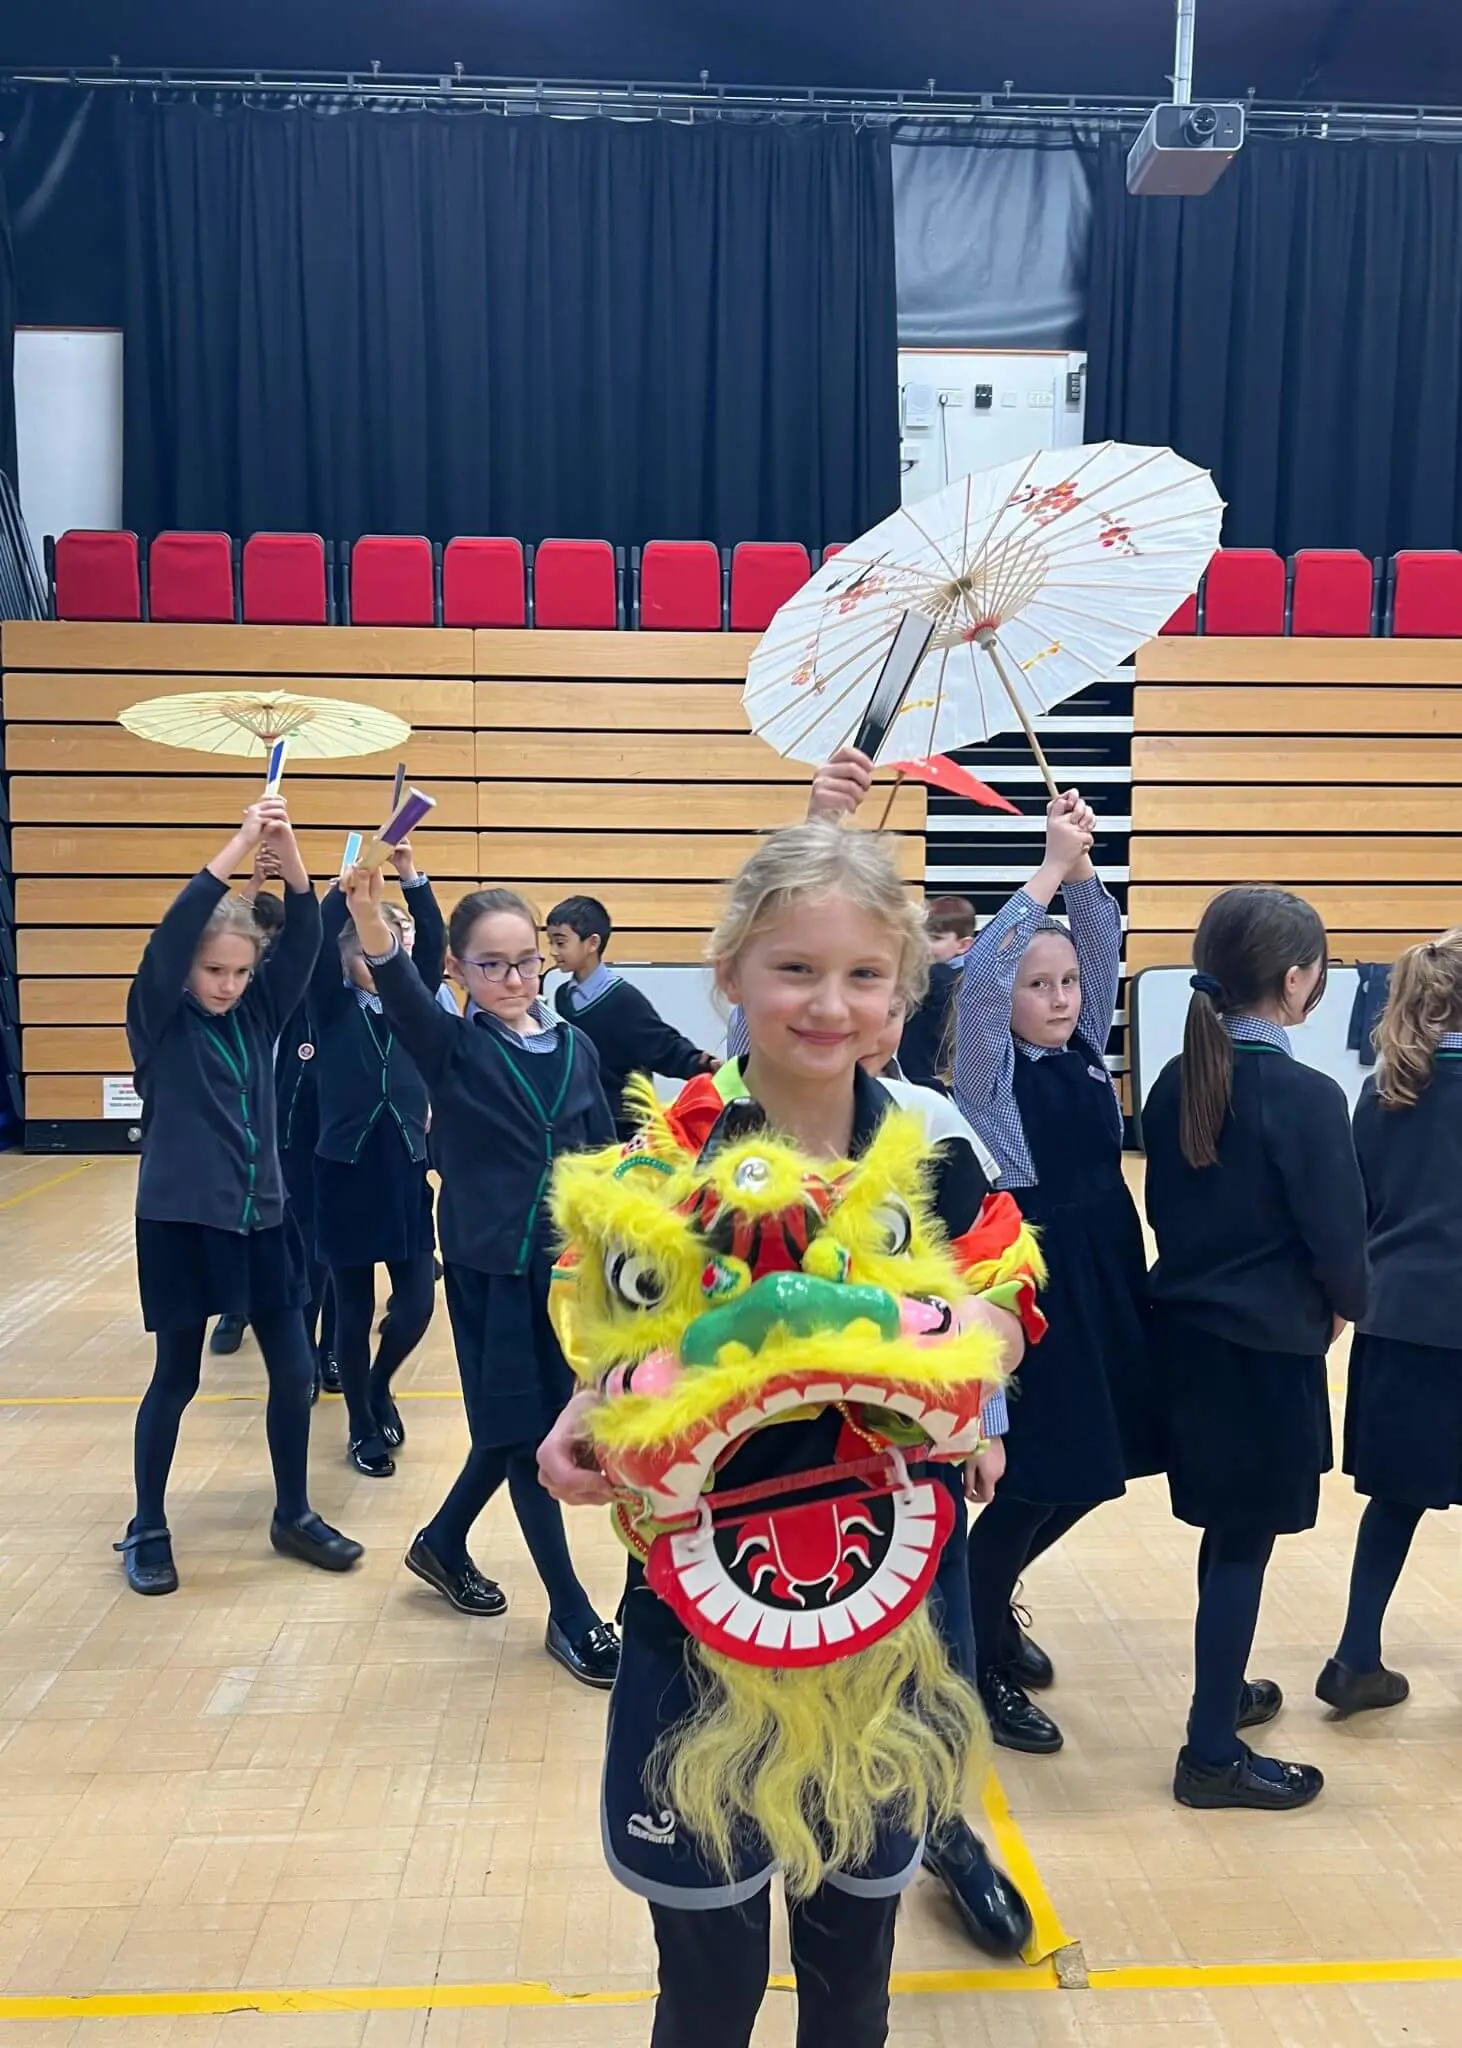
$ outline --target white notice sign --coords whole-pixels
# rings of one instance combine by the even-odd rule
[[[117,1120],[136,1121],[140,1119],[143,1105],[130,1076],[113,1076],[102,1078],[102,1104],[101,1115],[104,1120]]]

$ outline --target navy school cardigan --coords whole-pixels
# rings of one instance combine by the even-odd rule
[[[1445,1052],[1436,1058],[1432,1079],[1413,1106],[1386,1108],[1372,1079],[1367,1080],[1354,1114],[1353,1129],[1366,1194],[1373,1279],[1370,1302],[1357,1326],[1363,1333],[1441,1349],[1462,1350],[1462,1058]]]
[[[285,925],[237,1004],[221,1017],[210,1014],[184,986],[203,931],[229,886],[204,869],[182,889],[148,941],[127,998],[126,1029],[143,1111],[136,1213],[142,1219],[186,1222],[237,1233],[276,1228],[283,1218],[283,1191],[277,1152],[274,1044],[285,1022],[303,998],[320,943],[320,912],[312,889],[284,891]]]
[[[450,1015],[438,1005],[400,949],[371,968],[387,1021],[415,1062],[433,1099],[433,1159],[442,1179],[438,1218],[443,1260],[495,1275],[521,1275],[550,1244],[546,1202],[553,1161],[561,1152],[613,1144],[615,1131],[592,1042],[569,1023],[558,1024],[559,1045],[553,1054],[515,1050],[511,1036],[486,1019]]]
[[[416,1162],[425,1160],[429,1096],[426,1082],[387,1018],[361,1002],[355,984],[347,983],[338,939],[349,918],[343,891],[331,889],[322,909],[322,945],[311,981],[309,1011],[315,1046],[314,1072],[318,1103],[317,1157],[353,1164],[382,1116],[398,1131],[407,1157]],[[417,928],[410,966],[433,999],[441,981],[445,958],[446,928],[429,883],[424,878],[405,892],[408,910]]]

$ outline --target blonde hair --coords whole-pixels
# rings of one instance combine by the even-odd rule
[[[898,945],[897,994],[909,1009],[918,1003],[928,987],[929,957],[924,917],[921,908],[907,893],[880,838],[821,819],[777,830],[747,859],[730,885],[726,907],[708,945],[708,958],[718,970],[735,961],[747,944],[796,903],[839,894],[884,924]]]
[[[1386,1108],[1413,1107],[1432,1079],[1434,1061],[1443,1034],[1462,1027],[1462,930],[1462,926],[1445,932],[1439,939],[1414,945],[1401,954],[1392,970],[1388,1000],[1374,1037],[1378,1053],[1377,1092]]]
[[[255,917],[252,905],[242,897],[230,894],[219,900],[201,933],[195,953],[195,958],[212,939],[225,935],[244,938],[254,945],[256,963],[266,949],[270,935],[263,928]]]
[[[413,925],[414,921],[408,912],[392,902],[386,901],[378,905],[383,920],[399,940],[402,933]],[[363,954],[363,946],[356,925],[348,921],[341,931],[339,937],[339,947],[342,963],[347,963],[352,959]]]

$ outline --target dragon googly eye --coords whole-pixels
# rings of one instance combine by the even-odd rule
[[[629,1307],[642,1310],[657,1307],[664,1297],[665,1283],[662,1274],[648,1259],[627,1250],[612,1250],[606,1255],[604,1269],[610,1292],[618,1300]]]
[[[871,1222],[883,1239],[879,1249],[886,1256],[898,1257],[908,1252],[912,1243],[913,1225],[911,1213],[903,1202],[891,1196],[871,1212]]]

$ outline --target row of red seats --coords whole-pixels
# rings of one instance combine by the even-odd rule
[[[627,607],[623,551],[597,540],[546,540],[535,550],[507,537],[457,537],[442,551],[420,536],[371,535],[341,549],[341,601],[337,612],[333,553],[316,534],[255,534],[239,549],[226,533],[160,533],[144,553],[131,532],[74,530],[48,547],[56,618],[68,619],[323,624],[489,627],[612,630],[629,623],[643,630],[760,631],[812,573],[813,559],[799,543],[742,543],[726,559],[711,541],[653,542],[632,553]],[[1270,549],[1225,549],[1216,554],[1200,588],[1162,628],[1165,634],[1344,636],[1462,637],[1462,552],[1401,551],[1383,578],[1381,566],[1355,550],[1303,550],[1288,564]]]
[[[535,549],[508,537],[457,537],[440,550],[420,536],[371,535],[341,549],[340,604],[335,604],[333,552],[314,534],[254,534],[239,548],[227,533],[162,532],[145,551],[131,532],[72,530],[47,547],[55,615],[58,619],[293,624],[351,623],[356,625],[614,629],[626,625],[624,553],[601,540],[546,540]],[[652,542],[632,553],[630,619],[647,630],[759,631],[813,572],[812,557],[799,543],[742,543],[725,560],[712,542]]]
[[[1455,550],[1397,552],[1387,568],[1356,550],[1301,550],[1288,562],[1266,549],[1222,549],[1214,556],[1198,593],[1186,601],[1163,628],[1163,633],[1232,636],[1366,637],[1379,632],[1402,637],[1462,637],[1462,554]]]

